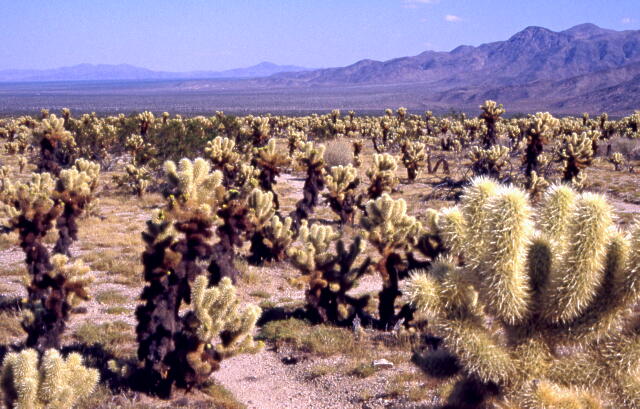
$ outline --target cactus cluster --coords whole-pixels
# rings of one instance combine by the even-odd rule
[[[307,142],[300,145],[301,151],[297,158],[298,162],[306,169],[306,177],[303,189],[303,197],[296,205],[296,209],[291,215],[295,228],[300,227],[302,220],[308,219],[318,202],[319,193],[325,188],[325,163],[324,158],[325,146],[321,144],[317,145],[312,142]]]
[[[331,227],[315,225],[309,226],[305,222],[301,227],[296,245],[290,248],[288,253],[294,266],[300,270],[303,274],[299,281],[305,282],[307,286],[306,294],[307,306],[311,313],[311,317],[319,322],[329,322],[340,325],[350,325],[356,316],[365,317],[363,310],[367,306],[369,299],[367,295],[356,297],[347,294],[354,286],[359,278],[367,272],[372,260],[367,258],[357,265],[356,259],[365,250],[366,244],[361,237],[356,237],[348,247],[335,231]]]
[[[4,395],[4,402],[7,408],[26,409],[71,409],[80,401],[91,394],[99,381],[99,374],[97,370],[88,368],[83,365],[82,358],[78,353],[70,353],[65,360],[56,349],[49,349],[39,358],[38,351],[31,349],[26,349],[20,352],[11,352],[5,356],[0,373],[0,386]]]
[[[394,157],[387,153],[382,154],[374,154],[373,161],[370,168],[367,170],[366,174],[370,181],[370,185],[368,189],[368,195],[370,199],[377,199],[385,193],[391,193],[395,188],[399,182],[396,175],[397,163]]]

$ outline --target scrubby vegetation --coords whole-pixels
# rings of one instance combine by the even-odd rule
[[[640,228],[632,221],[638,210],[639,113],[615,120],[606,115],[556,118],[548,112],[511,119],[503,106],[487,100],[477,116],[414,114],[401,107],[377,117],[335,110],[326,115],[234,117],[217,111],[213,116],[184,117],[161,113],[109,116],[63,112],[0,119],[0,241],[1,397],[7,407],[100,407],[98,401],[119,395],[130,408],[141,395],[152,408],[161,405],[240,407],[216,373],[241,354],[256,354],[256,366],[264,354],[283,354],[282,361],[305,369],[300,382],[314,383],[330,377],[359,384],[360,395],[350,399],[367,404],[383,398],[402,408],[418,401],[425,407],[474,408],[640,408],[637,316]],[[385,388],[375,383],[386,377]]]

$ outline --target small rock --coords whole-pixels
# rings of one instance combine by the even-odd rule
[[[394,367],[393,363],[385,359],[380,359],[378,360],[374,360],[372,364],[374,368],[379,369],[390,369]]]
[[[286,365],[294,365],[298,363],[299,362],[299,358],[294,356],[286,356],[281,359],[281,361]]]

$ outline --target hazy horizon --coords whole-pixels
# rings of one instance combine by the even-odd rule
[[[212,4],[198,0],[180,2],[140,0],[135,2],[118,0],[105,5],[71,0],[62,0],[54,3],[36,0],[22,3],[12,2],[4,6],[5,23],[0,29],[4,46],[0,51],[0,69],[48,69],[81,64],[128,64],[157,71],[216,71],[253,66],[265,60],[276,64],[318,68],[348,65],[362,59],[384,60],[421,53],[426,50],[448,51],[460,45],[476,45],[505,39],[528,26],[536,25],[559,31],[584,23],[593,23],[604,28],[619,30],[637,29],[640,22],[640,11],[635,0],[619,0],[614,8],[609,1],[587,0],[577,6],[571,1],[512,2],[504,0],[354,0],[348,3],[330,0],[321,3],[308,0],[282,0],[275,8],[272,1],[248,0]]]

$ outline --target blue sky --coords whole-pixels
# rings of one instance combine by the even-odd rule
[[[50,68],[81,63],[126,63],[158,70],[182,71],[195,70],[216,70],[248,66],[263,61],[312,67],[343,66],[364,58],[381,60],[417,54],[425,50],[449,50],[461,44],[475,45],[505,39],[529,25],[543,26],[558,31],[585,22],[592,22],[602,27],[620,30],[640,28],[640,6],[637,0],[510,0],[209,0],[23,0],[0,0],[0,40],[0,69],[21,68]]]

